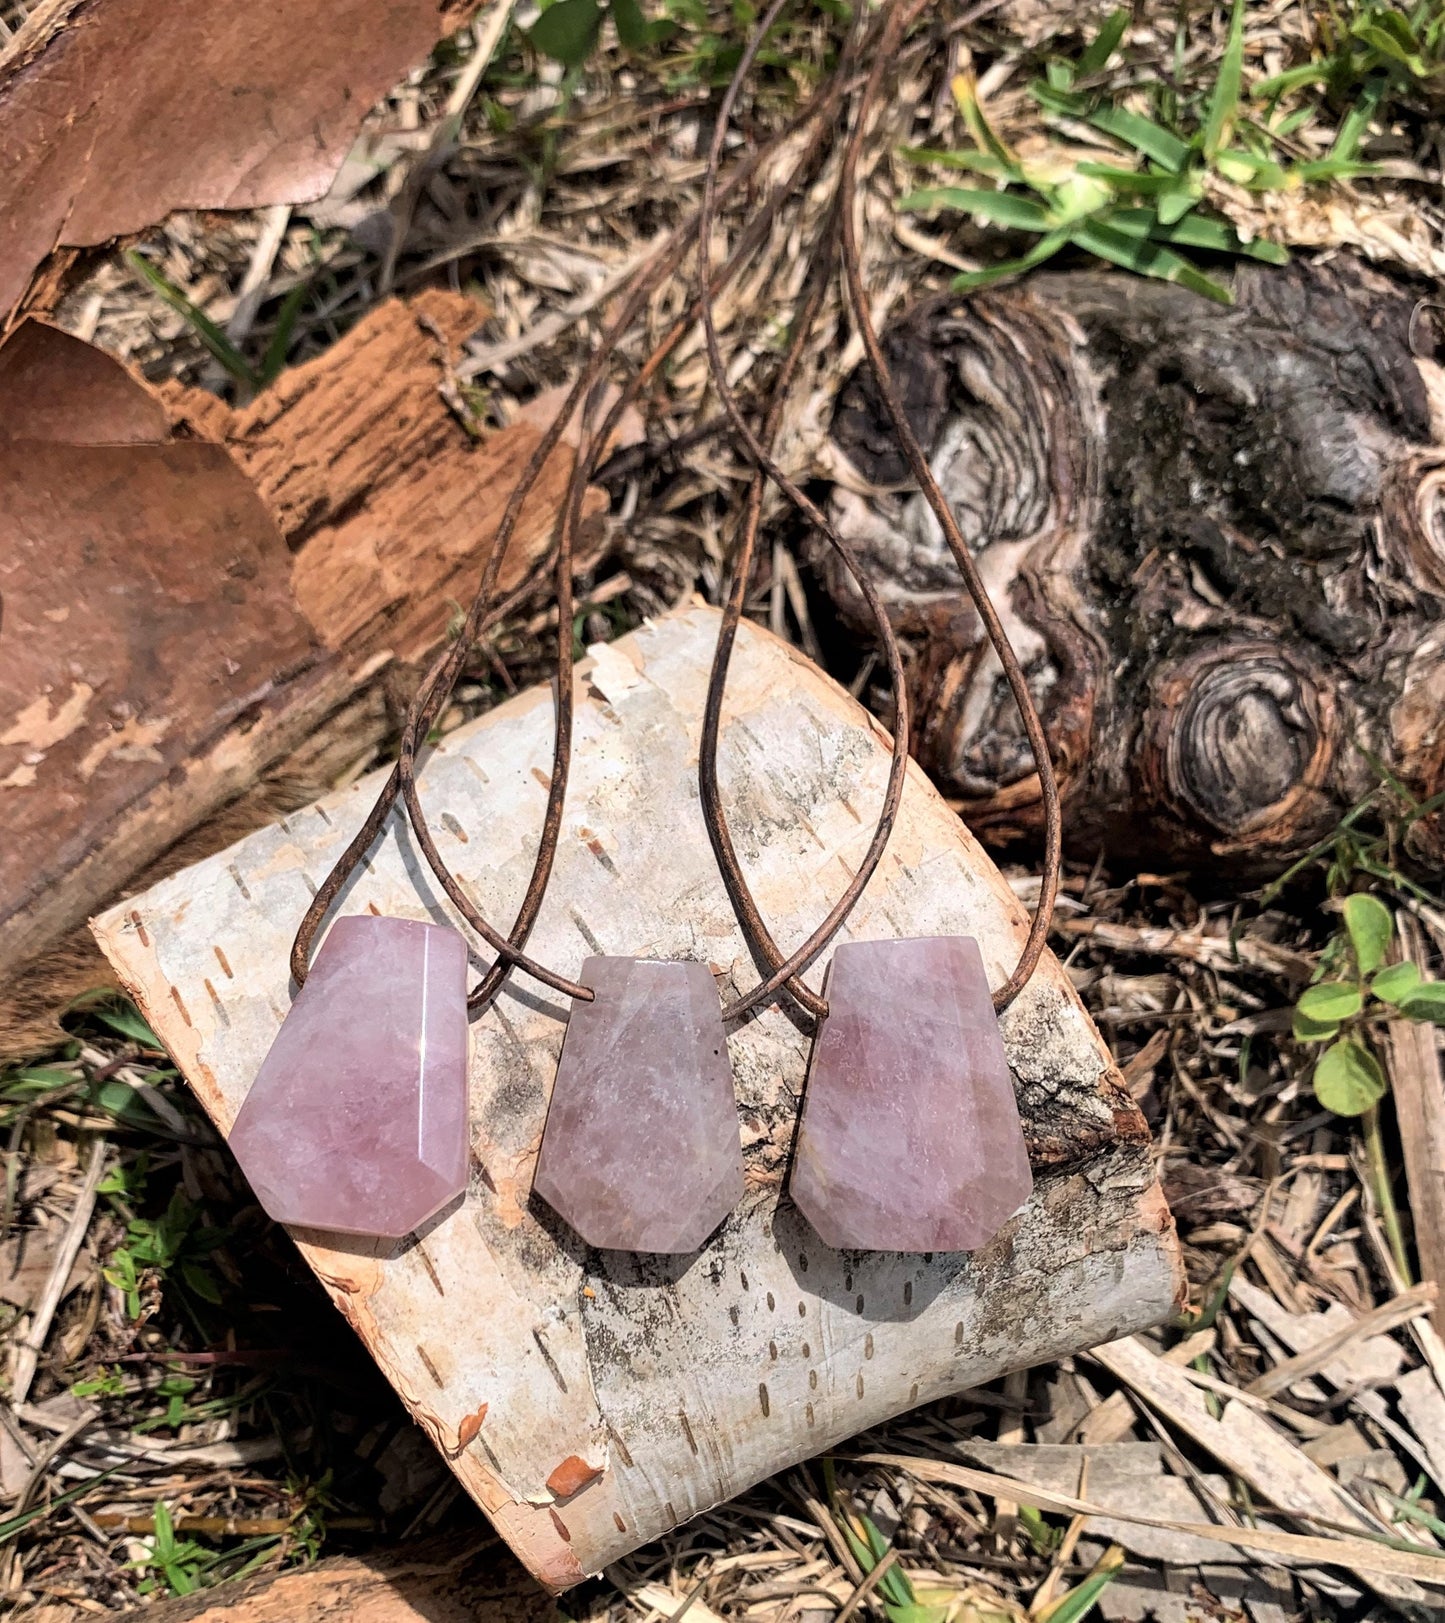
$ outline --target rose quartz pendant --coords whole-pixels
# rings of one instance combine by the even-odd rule
[[[465,1190],[468,1178],[466,944],[456,931],[415,921],[367,914],[339,918],[332,926],[236,1118],[228,1143],[263,1207],[277,1222],[339,1232],[399,1239],[414,1231]]]
[[[790,1184],[792,1198],[825,1243],[833,1248],[907,1252],[972,1251],[987,1242],[1028,1198],[1033,1186],[1013,1087],[977,941],[965,936],[843,943],[835,949],[825,988],[830,1010],[815,1039]]]
[[[715,982],[706,964],[595,957],[584,961],[579,979],[597,995],[572,1004],[540,1150],[534,1189],[589,1245],[599,1248],[680,1255],[698,1250],[742,1194],[742,1162],[730,1067]]]

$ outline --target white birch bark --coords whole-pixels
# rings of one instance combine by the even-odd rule
[[[776,1007],[729,1035],[749,1184],[742,1204],[699,1256],[674,1260],[588,1253],[549,1212],[529,1207],[530,1180],[567,1011],[553,995],[517,977],[476,1026],[470,1091],[474,1174],[465,1202],[409,1243],[341,1249],[298,1231],[302,1253],[461,1480],[537,1577],[556,1588],[577,1581],[706,1507],[909,1407],[1158,1322],[1182,1288],[1178,1244],[1152,1169],[1146,1130],[1065,974],[1051,955],[1002,1022],[1038,1180],[1033,1199],[991,1244],[970,1257],[831,1253],[781,1196],[809,1041]],[[717,875],[695,788],[698,736],[717,613],[692,606],[593,652],[580,674],[572,779],[554,878],[529,950],[569,975],[593,952],[708,960],[726,993],[757,978]],[[289,1004],[287,949],[300,914],[372,799],[369,779],[161,883],[96,920],[97,937],[222,1133],[227,1131]],[[723,730],[721,776],[738,850],[782,946],[801,941],[850,879],[869,838],[887,774],[888,740],[863,709],[790,647],[746,624],[739,637]],[[550,760],[553,703],[546,688],[521,695],[443,741],[422,773],[423,799],[443,851],[494,922],[509,921],[534,853]],[[848,924],[847,937],[973,933],[995,984],[1012,968],[1027,918],[1003,879],[920,772],[913,768],[884,864]],[[342,898],[341,909],[446,920],[436,885],[395,822]]]

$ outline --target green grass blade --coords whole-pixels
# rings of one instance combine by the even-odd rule
[[[1357,24],[1353,31],[1355,37],[1374,48],[1380,55],[1401,65],[1415,78],[1422,79],[1429,77],[1430,70],[1418,53],[1402,44],[1389,29],[1369,24]]]
[[[1155,122],[1120,108],[1104,106],[1091,113],[1087,121],[1097,129],[1148,157],[1175,174],[1183,167],[1189,152],[1187,144]]]
[[[1387,83],[1382,76],[1367,83],[1342,121],[1328,157],[1337,161],[1348,161],[1355,158],[1361,141],[1382,100]]]
[[[117,1464],[89,1478],[70,1489],[54,1495],[45,1502],[0,1522],[0,1545],[7,1543],[35,1522],[47,1517],[55,1511],[89,1494],[93,1489],[123,1468],[123,1464]]]
[[[1288,185],[1288,178],[1282,166],[1274,160],[1239,148],[1231,148],[1217,154],[1215,160],[1216,167],[1225,178],[1257,190],[1282,190]]]
[[[163,301],[183,317],[193,329],[202,344],[234,379],[254,390],[260,382],[255,372],[223,331],[156,267],[135,250],[127,250],[123,256],[127,265],[157,293]]]
[[[1306,85],[1320,83],[1328,77],[1327,64],[1312,62],[1297,66],[1261,81],[1254,86],[1251,93],[1255,99],[1270,101]]]
[[[1193,213],[1174,224],[1166,225],[1148,209],[1116,210],[1108,218],[1107,225],[1132,236],[1141,236],[1179,246],[1251,257],[1273,265],[1289,263],[1288,250],[1261,237],[1245,242],[1227,222]]]
[[[259,379],[262,386],[270,385],[284,368],[291,343],[296,321],[310,289],[310,282],[298,283],[286,297],[279,312],[275,331],[262,358],[259,370]]]
[[[1046,1607],[1038,1614],[1037,1623],[1079,1623],[1094,1607],[1103,1591],[1125,1564],[1125,1553],[1119,1545],[1110,1545],[1086,1578],[1077,1586]]]
[[[1228,289],[1204,275],[1197,267],[1165,245],[1145,237],[1132,236],[1098,221],[1088,221],[1079,226],[1071,233],[1074,243],[1099,257],[1137,274],[1176,283],[1226,306],[1234,302]]]
[[[1233,0],[1227,41],[1202,135],[1202,148],[1205,158],[1211,161],[1229,139],[1238,107],[1242,81],[1243,59],[1243,24],[1244,0]]]
[[[1071,239],[1068,231],[1056,231],[1045,236],[1025,254],[1015,259],[977,271],[959,273],[950,284],[954,291],[965,292],[982,289],[1008,278],[1025,273],[1055,255]]]
[[[1088,96],[1039,80],[1033,80],[1028,87],[1029,93],[1040,108],[1061,117],[1084,118],[1090,111],[1090,100]]]
[[[1324,181],[1353,178],[1378,173],[1379,165],[1358,160],[1327,158],[1326,159],[1302,162],[1293,166],[1288,174],[1303,184],[1312,184]]]
[[[1156,211],[1160,225],[1166,228],[1172,228],[1184,220],[1196,206],[1200,199],[1198,191],[1190,186],[1181,184],[1160,194],[1156,203]]]
[[[914,163],[967,171],[1006,179],[1011,173],[1010,167],[990,153],[962,150],[955,151],[903,146],[898,149],[901,156]]]
[[[1043,232],[1054,224],[1053,216],[1038,202],[1013,193],[965,187],[941,187],[921,190],[904,195],[897,205],[901,211],[916,212],[939,208],[953,209],[972,214],[976,218],[1012,229]]]
[[[1131,18],[1130,9],[1121,7],[1113,12],[1105,22],[1094,40],[1078,59],[1076,66],[1079,75],[1090,75],[1101,71],[1108,63],[1118,48]]]
[[[956,75],[952,85],[954,97],[966,124],[979,149],[991,155],[1006,167],[1011,176],[1018,178],[1021,172],[1011,151],[991,127],[978,100],[975,76],[970,72]]]
[[[1116,191],[1144,195],[1157,195],[1177,187],[1180,183],[1177,175],[1128,170],[1111,165],[1085,160],[1078,163],[1075,168],[1079,174],[1102,180]]]

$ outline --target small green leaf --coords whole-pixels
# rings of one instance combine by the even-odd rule
[[[112,991],[82,994],[69,1005],[70,1010],[86,1012],[118,1034],[158,1052],[164,1052],[162,1044],[131,1002]]]
[[[1130,9],[1121,7],[1113,12],[1105,22],[1096,37],[1078,59],[1076,66],[1079,75],[1089,75],[1101,71],[1108,63],[1120,45],[1131,18]]]
[[[1431,1021],[1437,1024],[1445,1024],[1445,982],[1426,981],[1400,1003],[1400,1010],[1408,1018],[1421,1021]]]
[[[1303,1013],[1297,1007],[1293,1013],[1292,1028],[1292,1035],[1295,1041],[1302,1043],[1311,1043],[1331,1040],[1338,1035],[1341,1026],[1337,1020],[1315,1020]]]
[[[620,43],[629,51],[640,52],[669,38],[675,30],[675,23],[669,18],[649,20],[645,17],[638,0],[612,0],[611,11]]]
[[[1055,222],[1049,211],[1036,201],[1011,192],[962,187],[928,188],[908,194],[897,203],[900,210],[911,212],[940,208],[951,208],[970,213],[976,218],[1014,229],[1043,232],[1048,230]]]
[[[1394,932],[1393,913],[1376,897],[1366,893],[1356,893],[1347,897],[1343,905],[1343,915],[1360,974],[1366,978],[1384,963]]]
[[[1382,969],[1375,975],[1371,983],[1371,991],[1376,997],[1389,1004],[1397,1005],[1404,1001],[1421,983],[1420,971],[1412,962],[1401,962]]]
[[[180,1272],[185,1283],[196,1296],[213,1305],[220,1305],[222,1298],[218,1285],[209,1271],[201,1265],[193,1261],[186,1260],[181,1263]]]
[[[579,67],[591,53],[600,32],[602,12],[599,0],[554,0],[531,27],[529,38],[536,49],[569,67]]]
[[[1342,1039],[1328,1048],[1316,1064],[1313,1080],[1314,1091],[1321,1105],[1341,1116],[1357,1116],[1377,1103],[1387,1092],[1386,1081],[1378,1061],[1362,1044],[1351,1039]]]
[[[1363,996],[1358,987],[1351,983],[1339,981],[1318,983],[1306,989],[1299,999],[1297,1006],[1299,1013],[1309,1020],[1317,1022],[1340,1022],[1357,1016],[1363,1007]]]
[[[625,49],[635,52],[643,50],[649,42],[647,21],[637,0],[611,0],[611,12],[619,41]]]
[[[94,1104],[127,1126],[152,1127],[156,1124],[153,1114],[140,1103],[134,1088],[127,1084],[114,1079],[109,1079],[93,1089],[92,1098]]]

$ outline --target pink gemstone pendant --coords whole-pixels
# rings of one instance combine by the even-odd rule
[[[970,937],[934,937],[839,944],[835,949],[825,988],[830,1010],[815,1039],[790,1184],[793,1201],[830,1248],[910,1252],[973,1251],[994,1236],[1031,1193],[1032,1181],[1014,1091],[978,945]]]
[[[597,995],[572,1004],[540,1151],[533,1189],[593,1248],[682,1255],[699,1249],[742,1194],[742,1162],[730,1067],[715,982],[705,963],[653,962],[610,956],[586,959],[578,978]]]
[[[280,1223],[397,1240],[413,1232],[465,1190],[468,1178],[466,944],[456,931],[415,921],[367,914],[339,918],[333,925],[236,1118],[229,1144],[263,1208]]]

